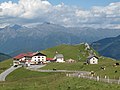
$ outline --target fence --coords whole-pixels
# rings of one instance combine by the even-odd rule
[[[110,79],[109,77],[105,76],[105,78],[101,78],[100,76],[93,76],[88,74],[80,73],[73,73],[71,74],[66,74],[66,76],[71,77],[73,77],[84,78],[93,80],[98,81],[109,83],[111,83],[120,84],[120,77],[117,81],[117,79]]]

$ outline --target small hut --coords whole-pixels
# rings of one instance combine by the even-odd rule
[[[90,64],[98,64],[98,59],[100,59],[96,56],[92,55],[87,58],[87,63]]]
[[[71,63],[75,63],[77,61],[75,60],[74,60],[70,58],[71,59],[66,60],[66,62]]]

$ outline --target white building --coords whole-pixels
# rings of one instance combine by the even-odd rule
[[[75,60],[74,60],[70,58],[71,59],[66,60],[66,62],[71,63],[75,63],[77,61]]]
[[[87,63],[90,64],[98,64],[98,59],[100,59],[96,56],[89,56],[87,59]]]
[[[35,65],[36,64],[45,63],[46,61],[46,55],[39,52],[32,53],[30,53],[32,52],[26,53],[20,54],[18,55],[13,58],[14,59],[13,62],[14,67],[16,65],[21,65],[19,64],[24,65],[30,66],[31,64]]]
[[[41,53],[36,53],[34,54],[33,55],[31,60],[31,64],[35,64],[44,63],[46,62],[46,55]]]
[[[63,54],[57,54],[54,56],[54,60],[57,62],[61,62],[60,63],[66,62],[64,60],[64,58]]]

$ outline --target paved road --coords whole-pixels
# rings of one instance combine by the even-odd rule
[[[35,71],[44,72],[66,72],[70,73],[68,72],[73,73],[78,73],[89,74],[91,72],[83,71],[79,71],[67,70],[37,70]]]
[[[41,72],[66,72],[70,73],[68,72],[74,73],[78,73],[89,74],[91,72],[83,71],[79,71],[67,70],[41,70],[39,69],[43,67],[47,65],[33,65],[32,67],[32,64],[29,68],[28,66],[27,69]]]
[[[8,75],[13,71],[21,67],[22,66],[15,67],[11,66],[11,67],[2,73],[0,75],[0,81],[5,81],[5,79],[7,76]]]
[[[105,78],[107,79],[98,77],[93,77],[89,76],[90,74],[90,72],[84,71],[80,71],[66,70],[40,70],[40,68],[46,66],[44,65],[33,65],[35,66],[31,66],[26,69],[42,72],[65,72],[70,74],[66,74],[66,76],[73,77],[79,77],[84,78],[91,79],[95,80],[100,81],[111,83],[116,83],[120,84],[120,78],[119,80],[111,79]],[[71,73],[72,74],[69,73],[70,71]]]
[[[25,68],[31,70],[36,70],[34,71],[39,70],[39,68],[41,68],[47,65],[31,65],[28,67]]]

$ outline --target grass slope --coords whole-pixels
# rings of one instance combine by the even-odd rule
[[[74,45],[68,45],[62,44],[64,45],[60,45],[52,48],[47,49],[43,51],[41,51],[47,55],[47,57],[53,58],[55,54],[56,51],[59,53],[63,54],[65,59],[66,60],[71,58],[78,61],[85,61],[86,59],[87,56],[88,58],[89,52],[88,50],[85,50],[85,45],[84,44]],[[94,51],[92,48],[90,49]]]
[[[109,58],[105,58],[105,56],[103,59],[103,57],[99,59],[99,64],[93,65],[84,65],[83,62],[71,63],[50,63],[45,66],[46,67],[40,68],[43,69],[49,70],[47,69],[52,70],[54,68],[56,68],[58,70],[71,70],[86,71],[94,71],[97,77],[97,75],[98,75],[102,77],[106,76],[104,75],[111,77],[109,78],[114,78],[118,79],[120,76],[120,66],[116,67],[113,67],[113,64],[118,63],[116,62],[120,63],[119,61],[113,60]],[[102,70],[101,67],[105,67],[105,70]],[[117,71],[117,73],[114,72]]]
[[[1,62],[0,63],[0,73],[1,73],[10,67],[11,67],[12,63],[12,59],[7,59],[9,60],[5,60]]]
[[[99,64],[95,65],[83,65],[83,62],[86,61],[86,58],[89,54],[88,55],[89,51],[87,50],[85,50],[85,45],[83,44],[79,44],[81,45],[62,45],[47,49],[42,52],[45,53],[46,53],[48,57],[52,57],[54,56],[56,51],[58,51],[58,52],[63,54],[65,58],[66,59],[67,59],[71,58],[76,60],[80,62],[74,63],[50,63],[46,66],[41,69],[49,69],[53,70],[51,69],[55,68],[59,70],[76,70],[89,71],[93,71],[97,74],[96,75],[102,76],[100,77],[104,77],[106,75],[110,77],[111,78],[117,78],[117,80],[120,76],[120,66],[116,67],[113,67],[113,64],[117,63],[116,62],[120,63],[119,61],[114,60],[110,58],[107,58],[103,57],[99,58]],[[105,67],[106,70],[101,70],[101,67]],[[97,55],[99,54],[92,49]],[[79,57],[81,58],[79,61]],[[114,72],[117,71],[117,73]]]
[[[10,74],[7,78],[7,81],[5,82],[0,82],[0,90],[119,90],[120,88],[120,86],[115,84],[110,84],[99,82],[94,81],[92,80],[84,79],[73,77],[67,77],[66,78],[65,73],[43,73],[31,71],[27,70],[23,68],[19,68],[21,69],[16,70]]]
[[[73,77],[66,77],[65,73],[44,73],[27,70],[24,68],[20,68],[10,73],[7,77],[7,81],[3,82],[0,82],[0,90],[119,90],[120,88],[120,86],[115,84],[109,84],[86,79],[79,78]],[[78,55],[81,56],[81,62],[75,63],[52,63],[48,64],[45,68],[44,66],[43,69],[54,69],[52,68],[71,70],[78,70],[95,71],[96,75],[99,75],[104,76],[106,73],[106,75],[110,75],[110,79],[111,78],[115,77],[118,78],[120,74],[120,66],[116,67],[113,67],[113,64],[120,61],[116,61],[108,58],[103,58],[105,57],[100,58],[99,63],[98,65],[83,65],[83,61],[85,60],[87,55],[88,55],[88,51],[85,51],[84,49],[84,45],[62,45],[58,46],[54,47],[56,48],[51,48],[44,51],[42,52],[47,54],[48,57],[53,57],[56,51],[57,51],[60,53],[64,54],[65,58],[66,59],[73,58],[71,59],[79,60]],[[0,62],[0,66],[3,67],[8,68],[12,62],[12,60],[6,60],[8,61]],[[105,66],[106,68],[106,70],[104,71],[100,69],[101,66]],[[117,70],[118,72],[116,73],[113,71]],[[84,54],[85,56],[82,55]]]

